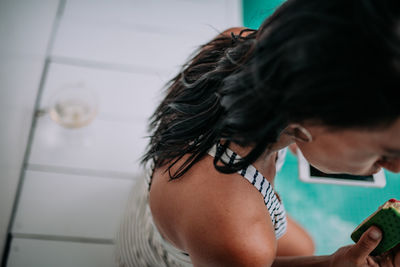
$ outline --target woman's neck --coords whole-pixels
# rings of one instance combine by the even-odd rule
[[[276,166],[277,152],[293,143],[294,143],[294,139],[290,136],[284,133],[282,133],[279,138],[277,142],[273,144],[252,164],[273,186],[274,179],[276,174]],[[252,147],[243,147],[238,145],[234,143],[229,144],[229,148],[243,158],[245,156],[251,151]]]
[[[276,166],[277,152],[293,143],[293,139],[286,135],[282,134],[277,142],[275,143],[268,149],[252,164],[269,182],[273,185],[276,172]],[[229,148],[240,156],[243,157],[247,155],[251,151],[252,147],[243,147],[238,145],[234,143],[230,143]]]

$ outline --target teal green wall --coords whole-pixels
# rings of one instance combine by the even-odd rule
[[[312,184],[301,182],[298,178],[298,165],[297,158],[289,152],[281,172],[278,173],[275,180],[275,188],[280,195],[289,214],[309,231],[316,243],[316,255],[326,254],[330,254],[337,250],[339,247],[353,243],[349,236],[355,227],[382,204],[390,198],[395,198],[400,199],[400,174],[396,174],[386,171],[387,185],[383,188],[368,188],[352,186],[347,186],[316,184]]]
[[[242,4],[243,6],[243,22],[245,27],[253,28],[254,29],[258,28],[264,19],[274,12],[274,11],[280,4],[284,2],[284,0],[243,0]]]

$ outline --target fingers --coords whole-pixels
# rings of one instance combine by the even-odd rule
[[[374,261],[379,263],[379,267],[400,267],[400,244],[386,252],[381,254],[381,255],[371,257]]]
[[[366,259],[367,259],[368,255],[377,247],[382,238],[382,233],[379,229],[379,228],[375,226],[371,226],[367,231],[365,231],[357,243],[351,248],[348,255],[357,261],[360,262]]]
[[[385,254],[380,263],[380,265],[382,267],[394,267],[397,265],[394,265],[393,256],[392,254],[387,254],[386,256]]]
[[[369,267],[381,267],[376,261],[369,256],[367,258],[367,263]]]
[[[396,249],[396,251],[394,255],[394,261],[393,259],[394,265],[396,267],[400,267],[400,244],[396,247],[399,249]]]
[[[385,253],[381,255],[376,257],[376,261],[378,261],[380,267],[395,267],[398,265],[395,265],[394,261],[394,257],[392,253]]]

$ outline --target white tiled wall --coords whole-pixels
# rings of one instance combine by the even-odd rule
[[[206,42],[227,28],[241,25],[241,0],[66,0],[59,26],[55,33],[53,47],[49,56],[50,62],[42,90],[40,109],[46,109],[53,94],[65,87],[77,85],[90,89],[96,95],[99,112],[93,123],[79,129],[66,129],[57,124],[46,115],[37,118],[29,156],[12,231],[14,238],[11,244],[8,265],[12,267],[81,266],[112,266],[113,238],[129,192],[134,184],[136,177],[141,174],[138,161],[146,145],[146,121],[161,98],[162,87],[179,69],[196,47]]]
[[[40,108],[46,108],[49,104],[49,100],[57,90],[62,90],[63,86],[79,84],[93,91],[97,97],[99,111],[95,120],[86,127],[72,130],[65,129],[56,124],[47,116],[39,119],[32,146],[29,164],[44,166],[48,165],[78,169],[86,169],[108,172],[136,174],[139,170],[137,164],[146,144],[146,120],[151,114],[160,97],[160,91],[165,81],[162,77],[148,73],[121,72],[117,70],[97,69],[93,67],[84,67],[53,63],[49,68],[48,77],[45,84]]]
[[[69,58],[95,62],[134,66],[169,72],[182,64],[194,48],[215,36],[217,31],[221,31],[229,27],[241,25],[239,0],[120,0],[116,1],[102,0],[69,0],[67,4],[52,54],[54,57]]]
[[[114,266],[113,260],[113,246],[110,244],[96,244],[50,240],[41,240],[18,238],[14,238],[11,245],[8,267],[107,267]]]
[[[59,0],[1,0],[0,5],[0,134],[0,260],[2,259],[8,233],[8,228],[12,214],[25,154],[27,147],[33,116],[38,89],[41,79],[43,69],[45,65],[46,53],[52,32],[53,25],[57,12]]]
[[[128,194],[134,183],[133,180],[108,177],[98,177],[34,171],[26,171],[24,186],[20,200],[18,213],[13,226],[13,233],[16,235],[31,234],[43,236],[50,236],[106,240],[113,240],[119,217],[124,207]]]

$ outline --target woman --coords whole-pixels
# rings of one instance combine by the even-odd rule
[[[151,126],[151,140],[143,161],[151,171],[149,184],[138,182],[118,238],[118,259],[121,266],[365,266],[400,266],[400,255],[398,247],[376,258],[368,255],[378,245],[382,235],[378,227],[371,227],[356,244],[338,249],[334,254],[325,256],[304,256],[312,253],[313,245],[308,235],[287,216],[282,202],[273,189],[277,163],[282,157],[282,149],[295,143],[310,164],[327,173],[372,174],[383,168],[393,172],[400,172],[400,8],[398,0],[288,0],[256,30],[231,28],[203,46],[169,85],[166,96],[153,115]]]

